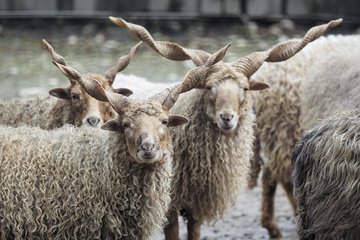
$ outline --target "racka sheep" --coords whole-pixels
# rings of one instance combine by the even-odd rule
[[[302,129],[307,130],[311,128],[321,119],[329,117],[337,112],[350,110],[356,107],[360,107],[360,84],[360,35],[351,35],[347,36],[332,36],[322,39],[321,43],[328,51],[310,67],[300,86],[301,93],[300,104],[301,109],[300,122]]]
[[[267,158],[264,165],[263,182],[262,223],[269,231],[271,237],[276,238],[281,236],[280,231],[274,220],[274,204],[273,200],[277,183],[282,183],[292,204],[296,209],[296,202],[292,194],[291,167],[291,155],[295,144],[300,138],[304,131],[314,126],[319,119],[330,116],[338,111],[349,110],[355,107],[360,107],[358,94],[359,90],[359,58],[360,36],[327,36],[319,39],[286,63],[273,64],[273,69],[268,65],[258,71],[259,75],[254,76],[260,81],[268,77],[272,88],[256,97],[255,111],[257,116],[257,124],[260,130],[261,148]],[[278,95],[282,98],[277,99]]]
[[[104,102],[100,102],[91,97],[81,88],[79,84],[73,81],[69,78],[70,82],[70,86],[66,88],[55,88],[49,91],[49,94],[57,98],[57,100],[51,97],[42,97],[19,99],[0,102],[0,123],[4,125],[9,125],[14,127],[26,124],[30,126],[38,126],[44,129],[52,129],[60,127],[66,124],[71,124],[77,126],[82,126],[99,127],[108,120],[113,118],[115,114],[109,104]],[[129,54],[121,57],[116,65],[106,71],[104,75],[90,73],[83,76],[85,78],[91,78],[96,80],[107,90],[129,96],[132,92],[131,90],[124,88],[113,89],[111,86],[117,73],[125,69],[136,52],[140,45],[140,42],[131,49]],[[44,44],[52,57],[53,61],[66,65],[64,58],[55,52],[52,46],[46,40],[42,40]]]
[[[266,89],[268,85],[250,78],[258,70],[265,61],[272,62],[279,62],[290,58],[310,42],[316,39],[325,32],[327,28],[336,26],[337,22],[326,24],[312,28],[301,40],[291,40],[265,51],[252,53],[230,64],[219,63],[210,67],[208,71],[197,74],[189,85],[197,89],[188,93],[182,94],[172,110],[172,112],[181,114],[192,119],[190,123],[172,131],[174,144],[174,179],[172,185],[173,192],[172,199],[172,207],[168,217],[168,224],[165,230],[166,239],[178,239],[178,211],[183,212],[188,220],[188,239],[200,239],[200,226],[205,221],[212,221],[223,214],[234,202],[241,185],[246,181],[249,167],[249,163],[252,156],[253,128],[255,117],[252,108],[252,100],[248,91]],[[210,57],[208,53],[201,50],[187,49],[175,43],[154,40],[145,28],[125,21],[119,18],[110,18],[114,23],[129,30],[161,55],[172,60],[192,60],[198,67]]]
[[[360,227],[360,196],[359,192],[360,186],[360,110],[356,109],[351,111],[341,113],[327,119],[319,123],[314,129],[309,130],[297,145],[295,149],[292,161],[294,190],[298,205],[298,231],[300,239],[333,240],[338,240],[342,239],[351,240],[359,239]]]
[[[275,221],[274,214],[274,200],[277,184],[281,183],[295,212],[296,205],[292,190],[291,171],[291,157],[293,149],[301,134],[299,121],[300,109],[300,79],[305,68],[306,62],[294,63],[295,59],[304,59],[303,51],[306,51],[307,47],[297,55],[285,62],[277,64],[268,64],[263,66],[254,76],[257,80],[266,82],[272,87],[263,92],[254,94],[254,110],[256,117],[256,141],[258,142],[254,151],[255,156],[262,156],[262,176],[261,223],[268,231],[271,238],[281,238],[281,233]],[[253,182],[256,181],[256,174],[259,170],[254,163],[258,163],[259,158],[253,158],[250,173]]]
[[[136,240],[147,239],[162,226],[170,201],[170,183],[172,175],[172,160],[173,152],[172,143],[168,127],[176,126],[187,122],[187,118],[169,114],[168,110],[173,106],[176,95],[168,99],[171,90],[167,89],[145,101],[130,99],[118,94],[106,91],[96,80],[84,77],[71,67],[54,62],[72,81],[80,82],[91,95],[102,101],[108,101],[118,114],[116,118],[105,123],[101,128],[112,131],[108,133],[100,130],[68,127],[50,131],[27,127],[14,128],[3,125],[0,130],[0,163],[1,167],[0,178],[0,239],[131,239]]]

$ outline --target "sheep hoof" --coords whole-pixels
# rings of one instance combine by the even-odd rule
[[[281,239],[282,237],[282,235],[280,231],[277,227],[273,227],[275,228],[268,229],[269,235],[270,235],[270,239]]]

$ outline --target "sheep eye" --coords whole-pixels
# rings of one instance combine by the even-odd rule
[[[164,119],[163,121],[162,119],[162,124],[167,125],[168,123],[168,119]]]
[[[211,90],[213,88],[211,86],[207,86],[206,88],[207,90]]]
[[[71,99],[74,100],[79,100],[80,99],[80,95],[75,93],[74,93],[71,95]]]
[[[123,122],[122,125],[123,128],[129,128],[130,127],[130,123],[128,122]]]

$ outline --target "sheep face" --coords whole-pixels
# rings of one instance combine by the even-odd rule
[[[122,121],[122,125],[124,128],[125,135],[129,153],[133,156],[133,158],[143,163],[150,163],[158,161],[162,159],[164,154],[170,154],[163,149],[168,149],[166,145],[170,142],[169,133],[167,128],[168,116],[163,113],[152,115],[139,111],[139,113],[134,116],[126,116]]]
[[[204,96],[206,103],[206,112],[209,117],[223,133],[232,133],[237,127],[239,119],[244,112],[244,109],[246,105],[246,92],[249,88],[249,84],[247,79],[243,74],[235,72],[229,66],[219,63],[214,65],[206,79],[206,85],[205,83],[206,91]]]
[[[113,118],[116,115],[112,109],[110,104],[105,102],[101,102],[88,95],[78,83],[74,83],[76,84],[72,84],[67,88],[58,88],[52,89],[49,93],[53,96],[66,100],[70,106],[71,111],[74,115],[74,122],[76,126],[80,126],[100,128],[103,123]],[[111,87],[109,85],[108,81],[101,76],[92,74],[90,75],[86,75],[85,77],[94,79],[98,81],[104,88],[110,91]]]
[[[116,65],[110,68],[101,75],[92,73],[81,75],[77,72],[67,71],[58,65],[67,66],[64,57],[57,53],[49,43],[43,38],[43,43],[52,58],[52,61],[59,69],[69,80],[71,84],[69,88],[58,88],[50,90],[50,95],[63,99],[69,100],[70,108],[73,115],[74,113],[74,123],[76,126],[99,127],[108,120],[113,118],[115,114],[110,104],[105,101],[93,98],[88,92],[81,87],[81,83],[77,82],[77,79],[80,78],[84,81],[97,82],[104,90],[128,96],[132,94],[131,90],[125,88],[113,89],[111,86],[114,81],[117,74],[119,72],[126,68],[137,51],[142,42],[136,44],[127,55],[120,57]]]
[[[129,155],[136,161],[139,163],[147,163],[147,164],[164,161],[166,155],[173,154],[169,151],[171,143],[171,139],[168,127],[173,126],[178,126],[188,121],[184,118],[179,116],[169,116],[168,110],[164,110],[161,104],[156,102],[140,102],[137,107],[131,106],[118,116],[118,118],[105,123],[102,128],[108,130],[118,131],[124,134]]]

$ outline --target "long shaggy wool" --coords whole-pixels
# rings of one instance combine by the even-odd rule
[[[253,106],[256,117],[256,134],[261,146],[259,149],[265,157],[264,164],[271,169],[271,177],[273,181],[280,182],[290,182],[290,170],[292,150],[301,134],[299,122],[300,109],[299,80],[301,69],[303,69],[303,64],[294,64],[285,62],[280,64],[266,64],[256,73],[254,78],[269,84],[271,88],[257,92],[253,92],[254,100]]]
[[[169,143],[169,151],[165,156],[162,162],[155,164],[137,164],[126,152],[126,146],[124,134],[94,129],[81,129],[70,127],[49,131],[27,127],[12,128],[3,126],[0,131],[0,239],[131,239],[135,240],[144,239],[149,239],[151,235],[162,227],[170,200],[170,184],[172,172],[171,159],[171,143]]]
[[[290,159],[295,144],[306,129],[310,128],[320,119],[330,116],[335,112],[360,106],[353,105],[359,97],[360,87],[358,83],[360,64],[360,36],[351,36],[332,35],[325,37],[321,37],[306,47],[289,60],[278,63],[265,63],[254,75],[254,79],[268,83],[271,88],[258,92],[254,92],[254,109],[256,116],[257,130],[257,136],[260,140],[261,150],[265,157],[265,162],[272,170],[274,180],[281,181],[288,180],[290,176]]]
[[[354,35],[352,36],[330,36],[322,41],[323,45],[326,46],[326,51],[318,52],[313,53],[322,55],[311,67],[304,78],[301,85],[301,109],[300,124],[304,130],[310,129],[321,119],[329,117],[338,112],[352,109],[360,106],[360,35]]]
[[[38,126],[44,129],[52,129],[60,127],[66,124],[70,124],[75,125],[75,113],[71,109],[70,101],[60,99],[56,99],[49,96],[47,97],[23,98],[14,100],[0,101],[0,125],[7,125],[15,127],[23,125],[34,126]]]
[[[204,98],[204,90],[192,90],[193,91],[181,95],[172,109],[172,112],[188,117],[190,122],[180,127],[172,129],[172,133],[174,146],[174,178],[172,184],[172,206],[179,210],[190,210],[193,215],[196,219],[207,221],[212,221],[219,217],[221,217],[228,208],[233,205],[240,188],[246,181],[252,153],[253,133],[253,123],[255,118],[249,102],[239,121],[238,126],[234,133],[230,135],[223,134],[209,119],[206,113]]]
[[[322,122],[313,129],[308,132],[298,144],[293,155],[293,170],[294,192],[298,202],[299,217],[298,218],[298,232],[301,239],[328,240],[338,240],[342,239],[351,240],[359,239],[360,227],[360,122],[360,109],[349,112],[345,112]]]

